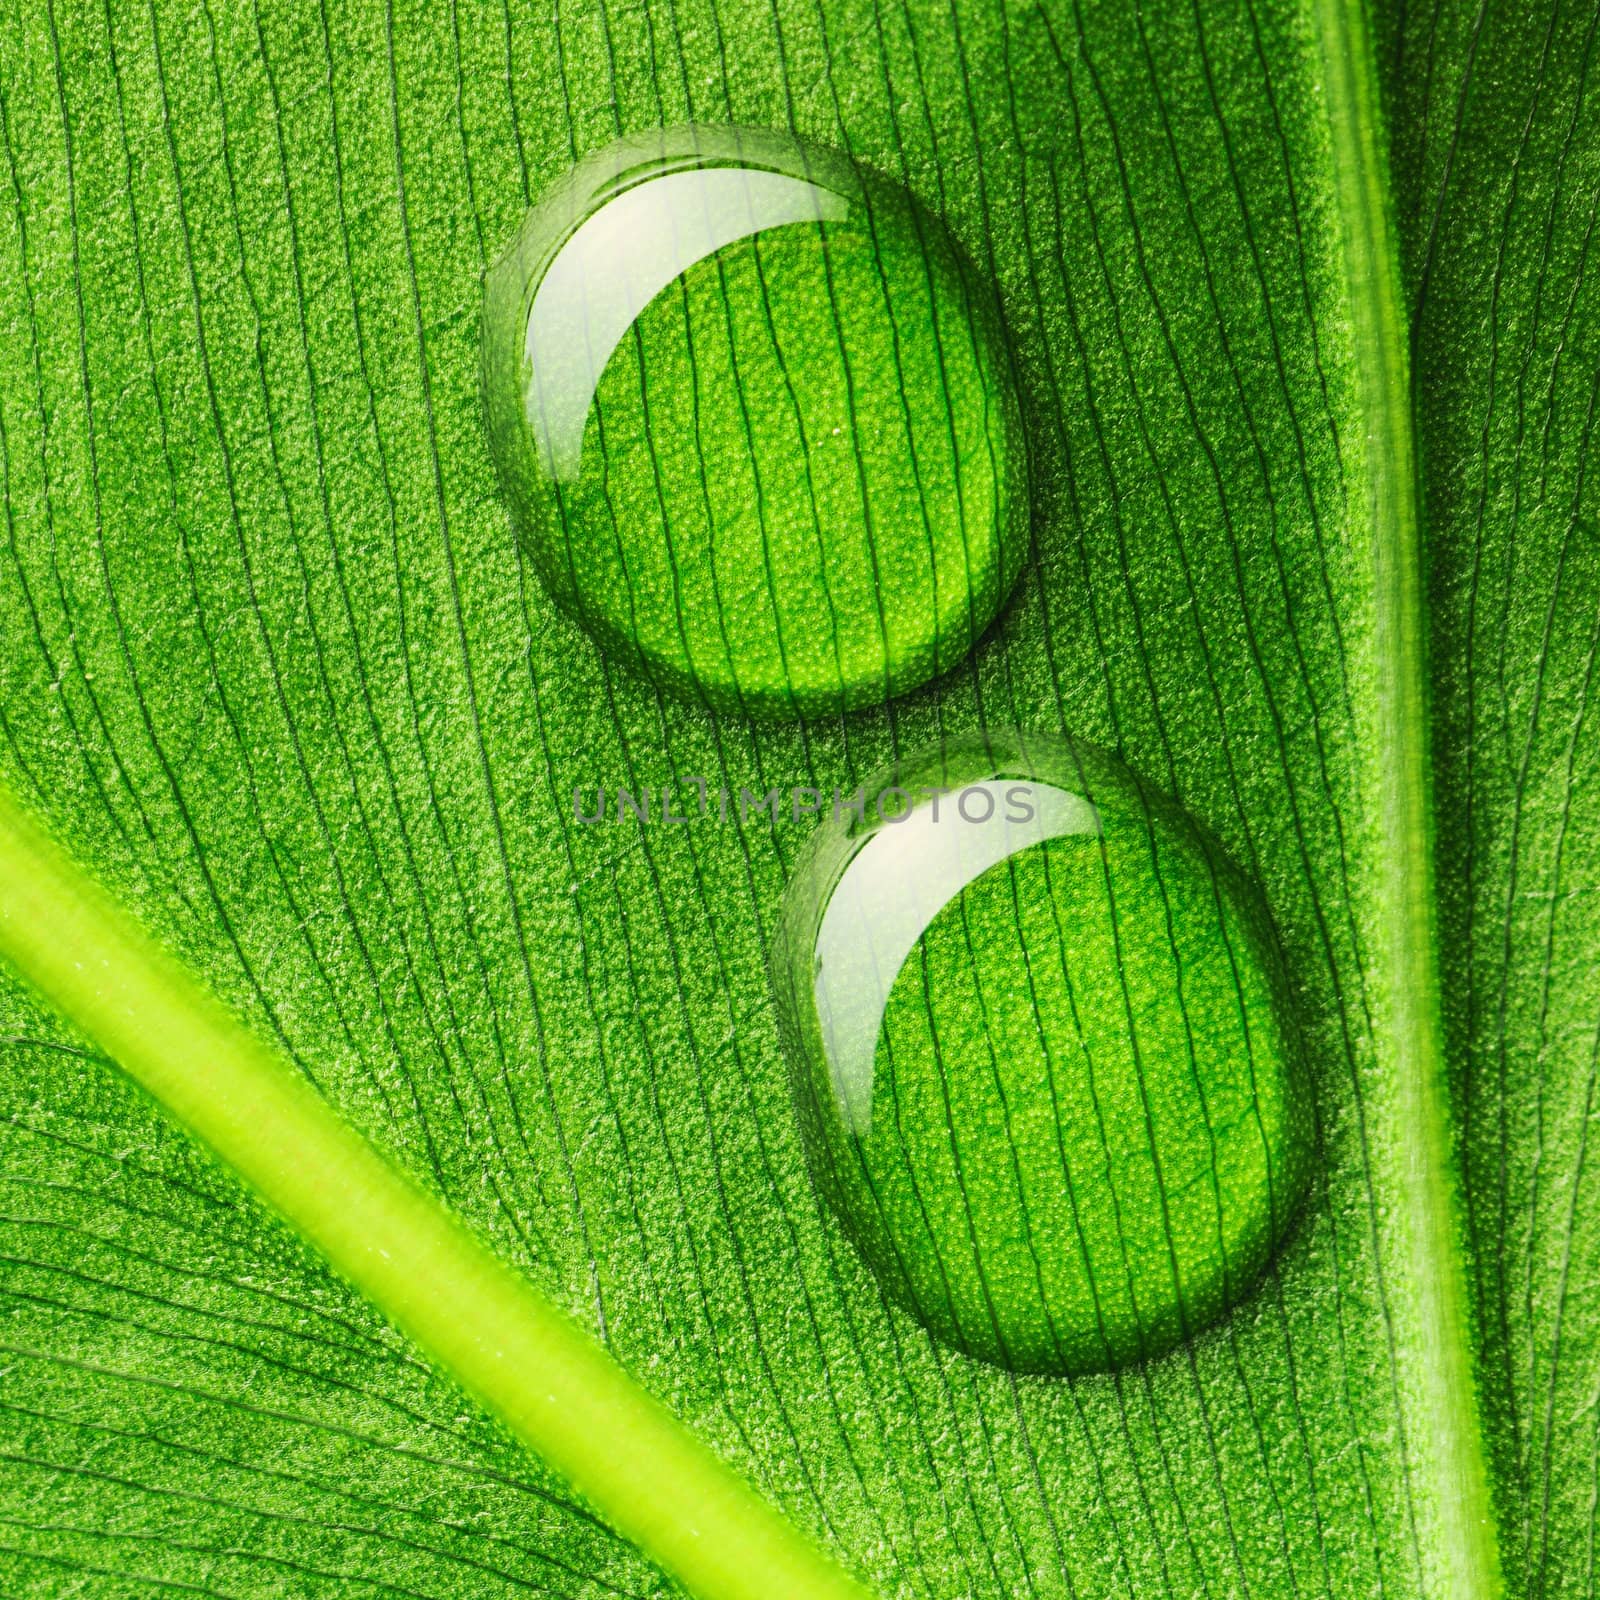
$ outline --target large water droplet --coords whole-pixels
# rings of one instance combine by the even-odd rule
[[[775,994],[813,1175],[889,1294],[949,1345],[1019,1371],[1085,1372],[1159,1353],[1210,1324],[1251,1289],[1290,1222],[1309,1172],[1309,1102],[1278,944],[1259,894],[1186,814],[1104,753],[1071,739],[996,732],[947,742],[866,783],[864,817],[839,804],[812,838],[787,892],[771,959]]]
[[[490,444],[520,533],[552,595],[607,649],[643,668],[654,680],[724,709],[760,716],[831,712],[883,701],[959,663],[1002,603],[1026,555],[1028,506],[1023,428],[997,304],[945,227],[901,188],[836,153],[750,129],[690,127],[623,140],[584,160],[539,203],[485,283],[482,374]]]

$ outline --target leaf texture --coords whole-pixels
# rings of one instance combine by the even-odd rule
[[[1600,1197],[1592,1145],[1596,1112],[1596,752],[1592,713],[1599,547],[1592,472],[1600,333],[1592,261],[1596,214],[1595,15],[1556,7],[1534,13],[1449,7],[1397,20],[1389,53],[1416,363],[1435,657],[1439,816],[1447,997],[1470,1236],[1509,1564],[1528,1595],[1585,1595],[1595,1592],[1596,1487],[1600,1480],[1600,1347],[1594,1305],[1600,1249]]]
[[[19,5],[0,34],[0,400],[3,771],[109,884],[385,1148],[585,1321],[662,1399],[887,1595],[958,1596],[1422,1595],[1440,1558],[1407,1223],[1413,1141],[1389,1048],[1398,996],[1384,966],[1384,760],[1369,442],[1317,16],[1284,0],[1162,6],[657,0],[635,7]],[[1306,1216],[1255,1296],[1224,1324],[1165,1359],[1097,1378],[1019,1379],[945,1351],[886,1300],[810,1189],[772,1023],[764,952],[805,825],[761,816],[675,828],[576,824],[574,786],[850,787],[893,754],[986,723],[1067,729],[1111,747],[1200,818],[1262,887],[1283,936],[1316,1086],[1318,1175]],[[1034,448],[1035,550],[1018,596],[963,669],[877,712],[762,728],[686,708],[613,667],[552,607],[510,534],[482,437],[476,390],[479,280],[534,196],[615,135],[693,119],[797,129],[909,185],[996,284],[1014,337]],[[1595,212],[1589,18],[1448,6],[1380,19],[1415,343],[1436,693],[1442,954],[1498,1508],[1516,1592],[1590,1594],[1595,1500],[1593,1022],[1584,704],[1596,579],[1583,461],[1595,381],[1587,229]],[[57,1022],[8,990],[0,1066],[0,1574],[18,1595],[653,1595],[663,1581],[589,1517]]]

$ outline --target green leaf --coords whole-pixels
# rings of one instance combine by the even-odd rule
[[[1593,739],[1585,714],[1599,578],[1586,460],[1595,391],[1593,17],[1449,2],[1363,18],[1342,4],[655,3],[635,8],[173,7],[18,5],[0,29],[1,764],[83,861],[342,1112],[554,1299],[738,1471],[887,1595],[1493,1595],[1495,1546],[1474,1498],[1486,1480],[1511,1593],[1592,1593],[1597,1441],[1595,1054]],[[1318,1174],[1306,1215],[1251,1300],[1170,1356],[1102,1377],[1020,1378],[951,1353],[888,1302],[810,1186],[773,1025],[764,954],[806,824],[762,816],[676,828],[576,824],[574,786],[850,787],[892,755],[984,723],[1066,729],[1110,747],[1209,826],[1262,889],[1282,935],[1316,1085]],[[877,711],[761,727],[691,709],[610,665],[550,603],[510,532],[480,427],[477,387],[479,281],[538,193],[616,134],[693,120],[793,129],[906,183],[999,289],[1033,434],[1034,552],[1016,599],[962,669]],[[88,1046],[15,987],[0,1023],[0,1576],[20,1596],[652,1594],[663,1581]]]
[[[53,848],[32,822],[0,795],[0,882],[5,888],[0,950],[41,996],[81,1025],[133,1079],[240,1176],[345,1279],[604,1516],[610,1525],[706,1600],[756,1600],[777,1591],[806,1600],[864,1600],[865,1594],[607,1357],[603,1349],[351,1129],[288,1059],[256,1041]]]
[[[1589,703],[1594,677],[1600,560],[1592,464],[1600,334],[1591,255],[1600,190],[1595,175],[1595,15],[1490,9],[1396,19],[1387,53],[1414,346],[1415,403],[1428,531],[1428,609],[1432,633],[1440,901],[1446,1018],[1483,1366],[1508,1565],[1530,1595],[1590,1594],[1596,1588],[1596,1490],[1600,1451],[1600,1321],[1593,1302],[1600,1247],[1600,1197],[1593,1149],[1600,988],[1596,972],[1596,752]]]

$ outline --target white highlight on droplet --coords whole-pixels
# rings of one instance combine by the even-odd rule
[[[845,1128],[862,1137],[870,1130],[877,1045],[889,994],[906,960],[935,916],[968,884],[1006,858],[1054,837],[1100,832],[1099,812],[1084,796],[1039,781],[992,779],[972,783],[881,825],[851,859],[826,905],[815,945],[814,995],[833,1090]],[[959,796],[986,792],[992,801],[985,818],[969,822],[965,816],[982,808],[976,801],[961,809]],[[1015,801],[1018,790],[1026,792],[1026,804]]]
[[[737,167],[714,167],[666,173],[621,191],[580,224],[552,260],[537,288],[527,323],[524,348],[528,374],[524,392],[525,413],[545,472],[560,482],[579,477],[583,434],[593,395],[613,351],[637,317],[658,293],[696,262],[735,241],[789,223],[841,222],[848,216],[849,200],[827,187],[783,172]]]

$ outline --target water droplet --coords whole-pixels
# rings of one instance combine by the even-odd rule
[[[755,129],[690,127],[625,139],[580,162],[537,206],[486,281],[482,339],[485,410],[490,443],[519,532],[550,592],[602,645],[668,687],[751,717],[822,713],[878,703],[958,664],[999,609],[1026,556],[1028,507],[1022,420],[996,299],[942,224],[899,186],[836,153]]]
[[[771,958],[777,1007],[813,1175],[888,1293],[949,1345],[1018,1371],[1087,1372],[1162,1353],[1211,1323],[1252,1288],[1292,1219],[1310,1168],[1310,1107],[1278,944],[1259,894],[1186,813],[1105,753],[1071,739],[991,732],[944,743],[867,782],[863,816],[840,804],[811,838],[786,895]]]

